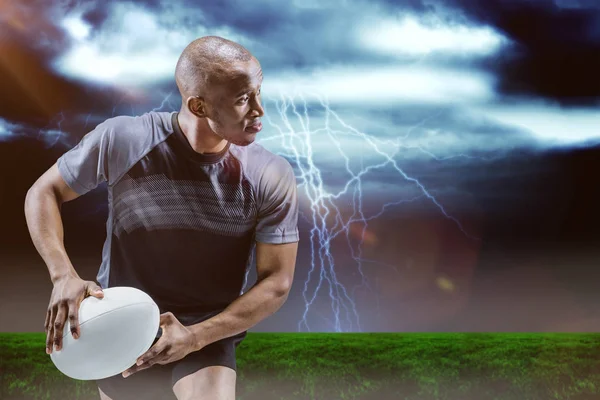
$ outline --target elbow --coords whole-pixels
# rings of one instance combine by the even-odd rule
[[[29,213],[41,203],[43,198],[48,195],[52,196],[59,204],[57,197],[53,191],[39,185],[40,184],[34,183],[28,190],[25,196],[24,206],[24,210],[26,215]]]
[[[39,199],[39,198],[43,191],[41,187],[36,183],[34,183],[28,190],[25,197],[25,205],[26,209],[29,204],[35,204]]]
[[[24,212],[27,224],[29,224],[30,218],[34,209],[36,204],[39,204],[40,200],[39,199],[39,191],[34,184],[27,192],[25,197],[24,206]]]
[[[44,190],[45,189],[42,185],[39,179],[31,185],[26,193],[25,202],[26,203],[34,201]]]
[[[32,187],[30,187],[26,194],[24,204],[25,213],[27,213],[29,208],[30,208],[31,204],[35,203],[38,192],[34,184]]]
[[[282,298],[285,300],[289,294],[292,284],[291,280],[287,279],[281,279],[274,285],[273,289],[273,293],[276,298]]]

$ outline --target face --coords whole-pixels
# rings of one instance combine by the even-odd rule
[[[257,60],[253,59],[248,62],[241,62],[232,67],[232,72],[230,78],[211,88],[211,96],[206,99],[208,111],[207,121],[212,131],[224,139],[236,145],[243,146],[251,144],[255,139],[258,132],[261,128],[260,119],[264,114],[260,98],[260,93],[263,76],[260,66]]]

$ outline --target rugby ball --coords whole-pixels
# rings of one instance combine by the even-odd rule
[[[80,335],[77,340],[72,337],[68,320],[65,325],[61,351],[53,350],[50,356],[54,365],[64,374],[77,380],[91,380],[102,379],[119,374],[135,364],[137,358],[150,348],[159,331],[160,315],[159,308],[150,296],[137,288],[129,287],[113,287],[103,289],[104,298],[100,299],[92,296],[86,298],[80,303],[79,314]]]

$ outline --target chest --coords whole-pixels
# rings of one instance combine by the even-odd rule
[[[151,153],[139,160],[112,188],[111,205],[116,235],[133,232],[138,229],[148,230],[183,229],[199,230],[227,236],[243,236],[253,229],[256,222],[257,210],[253,188],[235,159],[229,159],[217,164],[202,164],[183,159],[167,151]]]

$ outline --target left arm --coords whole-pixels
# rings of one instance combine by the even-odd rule
[[[257,199],[258,211],[256,229],[256,253],[257,283],[246,293],[236,299],[224,310],[213,317],[194,325],[183,326],[170,311],[160,315],[160,325],[163,330],[162,336],[148,351],[138,358],[138,363],[122,373],[124,377],[155,364],[164,364],[175,361],[214,342],[246,331],[278,310],[287,299],[293,280],[299,237],[297,225],[298,213],[297,187],[294,172],[288,161],[280,156],[268,160],[260,170],[255,170],[258,175]]]
[[[231,303],[227,308],[217,315],[200,323],[186,327],[193,333],[196,343],[192,351],[197,351],[211,343],[237,334],[249,329],[278,310],[286,300],[292,284],[297,254],[298,242],[282,244],[271,244],[256,242],[256,251],[257,283],[248,291]]]
[[[232,302],[225,310],[213,317],[197,324],[184,327],[170,311],[160,315],[160,325],[163,329],[163,335],[148,351],[138,358],[137,363],[122,373],[125,377],[156,364],[166,364],[180,359],[192,352],[197,351],[211,343],[237,334],[247,330],[279,309],[287,298],[292,283],[295,266],[298,243],[276,244],[269,244],[257,242],[256,248],[257,282],[250,290]]]

